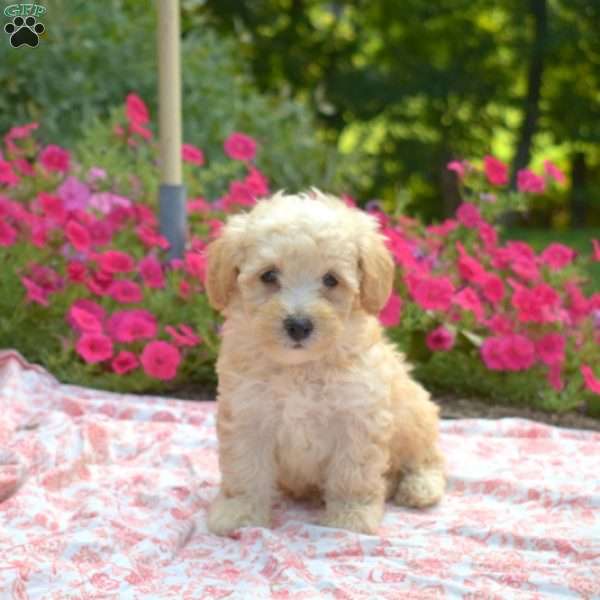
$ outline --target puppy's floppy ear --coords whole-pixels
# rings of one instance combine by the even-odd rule
[[[394,276],[394,265],[391,255],[384,242],[383,236],[374,230],[364,234],[359,246],[359,264],[362,274],[360,289],[361,304],[366,311],[372,314],[378,314],[385,305],[392,291]]]
[[[233,222],[235,217],[232,222],[224,227],[219,237],[210,243],[207,249],[207,260],[206,291],[211,306],[220,311],[226,307],[234,291],[238,272],[238,263],[241,252],[240,244],[241,238],[240,232]]]

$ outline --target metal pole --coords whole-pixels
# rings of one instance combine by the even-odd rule
[[[180,20],[178,0],[158,0],[158,48],[160,167],[161,182],[159,194],[159,218],[161,234],[170,242],[169,258],[181,258],[184,252],[186,237],[186,218],[185,189],[182,182],[181,145],[182,141],[181,126],[181,78],[180,55]]]

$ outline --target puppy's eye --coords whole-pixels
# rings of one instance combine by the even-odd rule
[[[260,277],[261,281],[266,284],[272,284],[277,283],[278,278],[278,274],[276,270],[272,269],[263,273]]]
[[[323,278],[323,284],[327,287],[332,288],[338,285],[338,281],[336,277],[330,273],[327,273]]]

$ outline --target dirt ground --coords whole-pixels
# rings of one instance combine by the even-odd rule
[[[508,406],[491,405],[479,400],[463,398],[452,396],[442,396],[434,399],[440,405],[442,418],[450,419],[467,418],[488,418],[493,419],[509,417],[514,417],[532,420],[560,427],[600,431],[600,420],[576,412],[572,412],[560,414],[548,413],[528,408]],[[178,398],[189,400],[215,400],[215,391],[211,389],[191,387],[182,389],[171,395]]]

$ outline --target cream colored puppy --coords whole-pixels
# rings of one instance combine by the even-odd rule
[[[209,510],[208,527],[214,533],[224,535],[242,526],[269,526],[272,503],[278,488],[297,498],[319,494],[327,503],[321,524],[367,533],[375,532],[382,517],[386,498],[408,507],[429,507],[441,498],[445,484],[442,459],[437,446],[438,411],[425,390],[411,378],[402,357],[384,337],[377,316],[391,292],[395,267],[373,217],[315,190],[309,194],[285,195],[281,193],[260,202],[248,213],[231,217],[217,240],[209,244],[207,290],[210,303],[225,315],[217,372],[219,377],[217,422],[222,480],[220,492]]]

